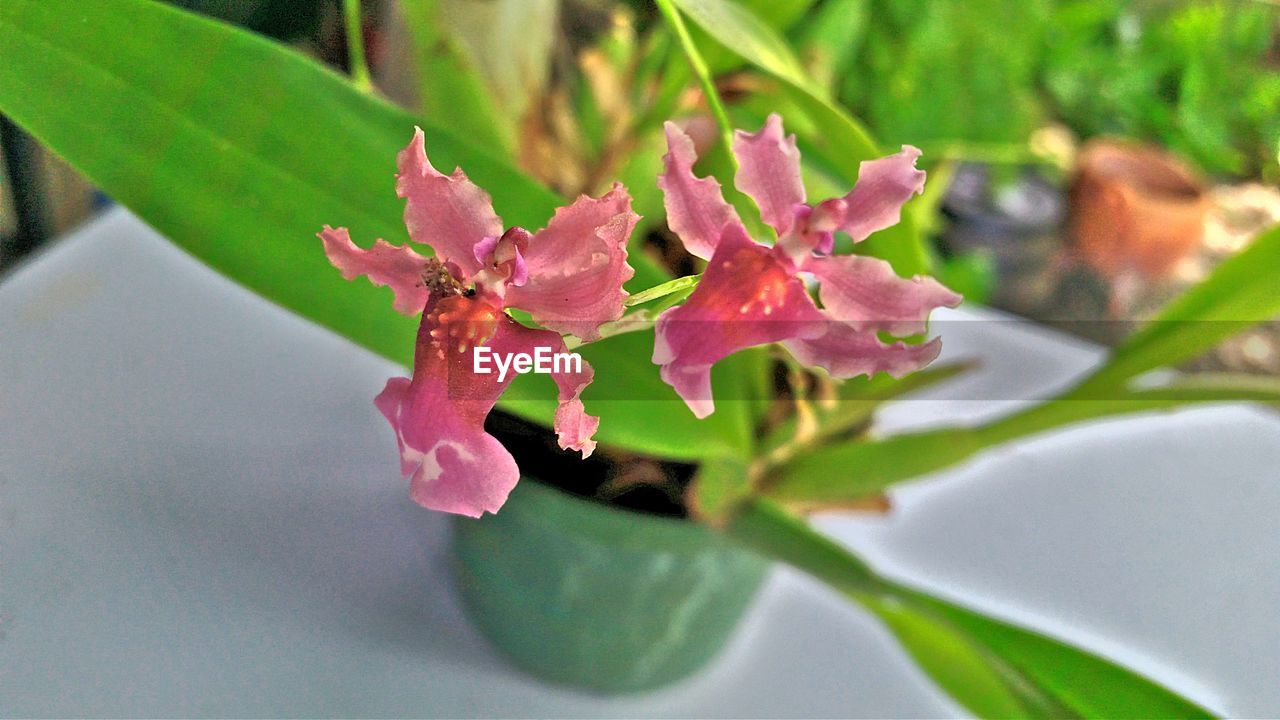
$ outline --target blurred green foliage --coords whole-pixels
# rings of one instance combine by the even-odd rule
[[[1023,141],[1041,120],[1041,109],[1034,89],[1036,72],[1050,11],[1044,0],[872,0],[863,40],[837,88],[841,97],[886,143],[926,143],[930,141],[962,140],[996,142]]]
[[[1212,172],[1252,176],[1268,168],[1273,177],[1276,170],[1276,143],[1280,133],[1280,77],[1273,45],[1280,8],[1260,3],[1217,2],[1164,5],[1143,11],[1112,2],[1093,1],[1064,4],[1054,15],[1058,30],[1049,36],[1043,82],[1057,113],[1078,131],[1088,134],[1113,133],[1156,140]]]
[[[338,9],[337,0],[165,0],[168,4],[241,26],[279,40],[288,41],[312,37],[318,32],[326,13],[336,16]]]
[[[246,287],[393,360],[408,363],[415,323],[389,310],[386,292],[366,283],[347,283],[329,266],[312,234],[327,218],[352,226],[358,237],[400,238],[402,204],[388,191],[389,163],[415,122],[425,127],[434,162],[464,166],[510,221],[537,227],[562,200],[512,165],[514,146],[542,141],[558,168],[584,155],[594,170],[575,179],[581,187],[624,176],[650,216],[662,214],[653,192],[659,121],[697,107],[681,100],[694,79],[681,52],[700,59],[707,49],[685,37],[676,45],[662,30],[632,35],[624,17],[605,26],[591,56],[577,58],[583,78],[547,114],[574,127],[559,134],[488,122],[512,95],[457,99],[502,88],[529,89],[511,56],[480,74],[506,50],[529,51],[533,25],[523,13],[502,35],[486,15],[446,27],[434,0],[404,2],[418,23],[430,23],[414,45],[426,92],[451,101],[425,102],[425,119],[398,109],[297,53],[252,34],[145,0],[3,0],[0,4],[0,108],[176,243]],[[707,420],[695,420],[659,377],[646,333],[619,334],[582,349],[598,373],[586,401],[603,419],[599,442],[620,451],[702,463],[693,492],[704,518],[755,550],[809,572],[873,611],[939,686],[979,717],[1188,717],[1205,711],[1125,668],[1049,638],[896,584],[774,503],[838,509],[1016,438],[1086,419],[1214,399],[1251,399],[1274,404],[1280,392],[1271,381],[1225,377],[1132,387],[1132,378],[1185,358],[1280,310],[1272,275],[1280,256],[1280,229],[1272,229],[1164,311],[1086,380],[1056,398],[990,423],[878,438],[864,434],[876,404],[958,371],[939,368],[899,381],[883,375],[837,388],[836,397],[859,404],[776,417],[730,397],[768,397],[775,384],[764,352],[740,353],[715,369],[721,408]],[[1265,65],[1276,10],[1221,2],[1136,8],[1093,1],[890,0],[663,0],[672,21],[674,5],[705,33],[711,59],[698,71],[709,95],[732,88],[740,112],[751,112],[750,94],[793,119],[807,157],[844,188],[877,147],[834,95],[854,105],[891,141],[1018,143],[1047,118],[1063,117],[1085,133],[1119,131],[1158,139],[1223,172],[1250,172],[1262,148],[1273,165],[1277,74]],[[693,281],[671,282],[645,252],[634,252],[636,301],[674,298]],[[502,399],[504,409],[546,422],[553,405],[550,386],[517,381]],[[944,266],[942,279],[973,294],[989,276],[979,256]],[[937,208],[950,161],[931,167],[935,181],[916,207]],[[908,215],[892,232],[912,242],[931,226]],[[185,5],[248,11],[250,4],[183,0]],[[764,73],[752,84],[735,75],[745,66]],[[1104,390],[1115,403],[1077,402]],[[788,29],[802,60],[776,34]],[[522,14],[529,4],[513,0],[502,6]],[[560,31],[551,23],[537,23],[548,37]]]
[[[811,70],[886,143],[908,142],[940,150],[957,143],[1023,143],[1042,123],[1059,119],[1083,137],[1113,133],[1161,143],[1214,174],[1278,178],[1277,141],[1280,137],[1280,58],[1275,44],[1280,7],[1250,0],[1179,2],[1117,2],[1113,0],[825,0],[814,7],[811,23],[801,23],[791,32]]]

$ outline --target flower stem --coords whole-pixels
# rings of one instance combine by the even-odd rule
[[[716,89],[709,68],[694,43],[680,13],[670,0],[654,0],[667,23],[675,34],[694,73],[699,81],[713,116],[720,130],[721,141],[731,162],[735,162],[732,148],[733,128],[721,99]]]
[[[367,93],[372,93],[373,87],[364,49],[362,27],[360,13],[360,0],[343,0],[343,5],[345,20],[345,28],[349,70],[352,82],[360,90]]]
[[[678,278],[665,282],[629,296],[624,304],[628,307],[643,304],[653,300],[665,297],[686,290],[690,290],[696,287],[701,275],[697,274]]]

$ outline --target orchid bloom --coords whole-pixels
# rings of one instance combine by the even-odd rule
[[[928,315],[935,307],[957,305],[961,297],[929,277],[900,278],[884,260],[856,255],[832,256],[835,231],[847,233],[856,242],[899,221],[902,204],[923,189],[925,173],[914,166],[920,150],[906,145],[898,154],[861,163],[857,184],[847,195],[807,205],[795,135],[784,136],[781,119],[774,113],[758,133],[735,132],[732,148],[739,164],[735,185],[757,202],[763,220],[777,232],[778,240],[771,248],[754,241],[713,178],[697,178],[692,170],[696,157],[692,140],[672,122],[665,125],[668,150],[659,180],[670,226],[690,253],[709,262],[697,288],[684,304],[665,311],[657,321],[653,361],[661,366],[661,375],[700,419],[714,411],[709,371],[717,361],[747,347],[780,341],[803,365],[823,367],[837,379],[884,371],[898,378],[931,362],[941,350],[938,339],[923,344],[883,343],[876,333],[906,336],[925,332]],[[801,275],[817,279],[820,308],[810,296]]]
[[[433,249],[433,259],[378,239],[369,251],[352,244],[347,229],[325,227],[320,234],[328,259],[349,280],[365,274],[373,284],[392,288],[395,310],[409,316],[421,313],[412,378],[392,377],[374,403],[395,429],[404,476],[411,476],[411,497],[426,508],[476,517],[500,509],[520,475],[512,455],[484,429],[484,420],[512,378],[473,372],[473,349],[487,345],[493,354],[565,352],[562,331],[590,341],[599,337],[598,326],[621,316],[627,294],[621,288],[634,272],[627,262],[626,242],[637,220],[627,191],[619,184],[599,199],[583,196],[557,211],[545,229],[532,234],[519,227],[505,229],[488,196],[458,169],[448,176],[437,171],[426,157],[421,129],[398,157],[397,194],[407,201],[404,216],[410,238]],[[579,372],[551,372],[560,392],[554,423],[560,446],[590,456],[599,419],[586,414],[580,395],[594,375],[585,360]],[[506,314],[507,307],[525,310],[545,329],[530,329]]]

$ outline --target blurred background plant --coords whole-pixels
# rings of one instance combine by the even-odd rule
[[[971,298],[1042,320],[1075,320],[1072,329],[1107,342],[1119,340],[1112,326],[1082,322],[1140,317],[1203,274],[1259,229],[1280,217],[1280,196],[1271,185],[1280,177],[1280,7],[1256,1],[964,0],[744,0],[741,5],[786,38],[816,89],[842,103],[886,147],[909,142],[925,149],[923,162],[933,173],[928,199],[912,210],[929,237],[937,274]],[[707,112],[683,59],[652,3],[640,0],[365,0],[360,6],[362,40],[380,93],[427,116],[448,116],[450,128],[486,146],[562,194],[599,191],[616,177],[633,188],[646,233],[660,217],[660,198],[652,183],[661,149],[660,121]],[[1100,136],[1117,136],[1162,146],[1209,180],[1207,232],[1175,270],[1125,287],[1126,303],[1115,304],[1111,279],[1072,262],[1065,195],[1078,143]],[[178,6],[225,20],[288,43],[345,70],[349,57],[339,0],[168,0]],[[92,191],[8,129],[12,191],[4,202],[21,205],[28,185],[51,184],[58,199],[43,212],[5,213],[8,248],[0,253],[2,265],[93,209]],[[737,124],[748,127],[781,102],[778,82],[692,28]],[[814,156],[810,173],[838,187],[840,178]],[[653,245],[673,247],[658,231]],[[710,145],[709,118],[701,137]]]
[[[731,191],[732,162],[718,145],[710,86],[736,127],[757,127],[769,111],[781,110],[799,136],[811,196],[832,195],[853,181],[858,161],[907,142],[922,147],[931,182],[891,238],[874,238],[858,250],[887,255],[902,275],[929,270],[966,297],[1115,345],[1135,326],[1280,219],[1280,6],[1251,0],[1113,2],[1106,0],[749,0],[676,3],[690,15],[689,36],[708,66],[702,87],[657,3],[636,0],[165,0],[171,5],[233,23],[285,43],[348,74],[368,63],[372,84],[365,89],[426,118],[438,118],[453,132],[561,194],[600,193],[616,179],[629,186],[642,219],[632,247],[675,275],[696,273],[697,265],[668,234],[655,181],[664,147],[660,123],[677,117],[700,145],[701,171],[717,175],[749,225],[767,234],[752,203]],[[109,200],[5,119],[6,212],[0,213],[1,268]],[[1280,328],[1265,325],[1228,340],[1187,367],[1280,374]],[[727,26],[727,47],[706,31]]]
[[[582,347],[598,374],[587,401],[602,410],[601,451],[584,463],[549,452],[538,390],[516,381],[491,425],[531,477],[617,505],[703,520],[768,555],[813,573],[880,616],[946,690],[979,715],[1181,716],[1202,711],[1115,664],[883,579],[779,507],[885,510],[885,490],[1017,438],[1082,420],[1206,400],[1280,401],[1273,378],[1176,375],[1158,387],[1131,382],[1148,371],[1189,362],[1196,368],[1280,374],[1277,329],[1262,322],[1280,311],[1274,276],[1280,265],[1277,135],[1280,104],[1276,5],[1244,1],[1119,3],[1036,0],[364,0],[174,0],[168,4],[238,24],[276,43],[143,0],[84,0],[73,5],[6,0],[0,12],[0,107],[178,245],[256,292],[394,361],[409,364],[414,324],[390,312],[377,288],[343,282],[324,260],[312,235],[326,220],[351,225],[357,236],[398,238],[402,206],[389,191],[391,159],[418,122],[444,168],[461,163],[511,222],[537,227],[566,194],[598,193],[616,179],[628,184],[643,220],[631,240],[637,312],[648,313],[691,292],[699,266],[668,233],[655,180],[664,150],[662,121],[680,121],[698,145],[700,174],[715,174],[751,230],[768,238],[755,206],[732,190],[733,165],[723,146],[725,127],[755,128],[775,110],[797,134],[810,197],[840,194],[856,179],[859,162],[908,143],[922,146],[930,182],[899,223],[849,250],[879,255],[903,275],[932,272],[965,295],[1117,345],[1107,362],[1073,389],[991,423],[878,438],[869,431],[877,405],[962,372],[961,366],[934,367],[898,382],[883,376],[836,384],[787,368],[767,351],[743,352],[717,368],[716,386],[743,393],[702,422],[669,402],[610,404],[611,398],[673,399],[649,359],[653,340],[632,332]],[[2,265],[11,263],[106,199],[6,120]],[[297,51],[327,63],[347,77],[320,70]],[[1082,675],[1107,680],[1086,688],[1073,681]],[[1127,323],[1155,316],[1131,335]]]
[[[1244,0],[1117,2],[1098,0],[355,0],[166,0],[168,4],[235,24],[284,43],[351,76],[358,87],[426,119],[563,196],[602,192],[616,179],[628,185],[642,219],[633,238],[632,254],[650,261],[633,282],[634,290],[649,288],[663,274],[692,275],[699,265],[666,230],[656,178],[665,147],[660,124],[671,117],[684,124],[699,146],[700,172],[716,175],[749,227],[767,237],[755,206],[732,189],[732,163],[718,139],[718,114],[735,127],[757,128],[767,113],[780,110],[798,135],[811,197],[835,196],[855,180],[858,162],[908,142],[922,147],[930,179],[923,197],[908,205],[904,221],[855,249],[888,258],[901,275],[930,271],[974,302],[983,302],[1117,346],[1134,328],[1280,219],[1280,6]],[[109,200],[5,119],[6,211],[0,217],[2,267]],[[1280,329],[1273,322],[1223,340],[1211,353],[1187,359],[1186,368],[1280,374]],[[691,52],[705,67],[690,67]]]

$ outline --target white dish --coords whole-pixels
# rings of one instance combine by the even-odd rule
[[[777,571],[726,654],[708,672],[668,690],[645,696],[606,698],[540,685],[509,669],[464,621],[443,568],[444,519],[413,505],[399,476],[392,436],[370,401],[395,367],[217,277],[120,209],[86,226],[0,284],[0,713],[9,716],[921,716],[959,715],[878,625],[819,584],[790,571]],[[1236,716],[1280,715],[1280,418],[1259,409],[1223,406],[1088,425],[1013,445],[894,492],[895,510],[888,518],[823,517],[819,526],[889,572],[1002,616],[1032,625],[1127,663],[1220,712]],[[946,323],[947,356],[982,355],[987,365],[973,378],[889,408],[883,420],[894,429],[976,419],[1007,410],[1008,402],[946,399],[1047,393],[1097,362],[1100,350],[1045,330],[1008,322]],[[949,319],[991,320],[994,314],[961,311]]]

